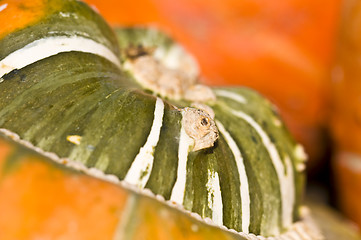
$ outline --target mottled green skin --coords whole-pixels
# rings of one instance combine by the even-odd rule
[[[268,134],[271,140],[275,145],[282,159],[286,155],[290,157],[293,163],[298,161],[292,152],[294,148],[295,144],[284,125],[278,127],[273,123],[273,119],[279,119],[278,115],[269,101],[264,98],[257,93],[247,88],[228,88],[228,90],[239,93],[247,99],[247,104],[241,105],[224,98],[219,97],[216,103],[213,107],[217,117],[226,125],[229,132],[235,139],[244,157],[248,176],[251,182],[257,182],[258,184],[250,185],[251,200],[251,204],[261,212],[257,217],[263,224],[269,224],[273,215],[281,212],[280,203],[280,198],[274,198],[279,194],[278,181],[276,173],[269,159],[269,155],[262,143],[260,138],[253,128],[249,127],[248,123],[239,119],[227,111],[230,108],[242,111],[252,117]],[[303,175],[294,170],[296,181],[296,195],[297,205],[299,205],[303,189],[304,179]],[[257,229],[257,221],[252,221],[250,229]],[[296,220],[298,215],[297,208],[295,208],[294,217]]]
[[[157,48],[162,48],[166,51],[175,44],[173,40],[166,35],[155,28],[116,28],[115,30],[117,37],[120,50],[121,60],[125,60],[127,56],[126,52],[127,48],[132,47],[137,47],[141,46],[150,51],[154,50]]]
[[[6,128],[20,135],[20,137],[45,150],[98,169],[123,179],[137,154],[146,141],[152,125],[156,98],[151,92],[142,90],[130,73],[124,72],[110,62],[99,56],[77,52],[68,52],[49,57],[3,76],[0,85],[0,128]],[[267,236],[271,234],[270,229],[278,228],[283,231],[281,220],[281,200],[278,179],[269,155],[258,134],[248,123],[230,113],[229,109],[240,110],[252,117],[266,132],[275,145],[281,157],[286,155],[291,158],[294,169],[297,160],[294,155],[295,144],[284,126],[276,127],[273,122],[278,116],[271,104],[258,94],[248,88],[222,88],[239,94],[247,99],[247,104],[240,104],[227,98],[218,97],[217,101],[208,103],[216,113],[216,120],[220,120],[236,142],[243,156],[249,182],[251,217],[250,232]],[[208,171],[218,172],[222,192],[223,212],[223,224],[240,232],[242,224],[242,200],[240,196],[240,181],[234,157],[224,138],[221,134],[214,147],[190,153],[188,157],[187,168],[186,189],[184,197],[184,207],[205,217],[211,217],[211,210],[208,206],[206,182]],[[67,0],[61,12],[70,11],[77,15],[79,20],[85,20],[81,24],[63,19],[55,12],[32,26],[18,31],[0,40],[1,58],[15,49],[25,45],[33,40],[49,36],[51,31],[58,27],[57,31],[77,31],[76,35],[91,34],[93,39],[106,45],[116,54],[120,54],[114,41],[115,37],[101,19],[83,4]],[[182,107],[191,104],[185,101],[176,102],[165,99],[165,112],[159,140],[154,152],[154,163],[146,188],[169,199],[177,176],[179,143],[182,115],[172,104]],[[119,30],[121,54],[128,43],[141,42],[147,46],[147,38],[141,41],[123,40],[130,34],[137,37],[152,36],[150,46],[157,43],[153,35],[136,34],[128,29],[123,31]],[[295,171],[296,193],[296,203],[294,207],[294,220],[298,219],[298,208],[302,194],[304,175]],[[66,140],[68,135],[78,135],[82,137],[79,146]],[[167,47],[172,44],[166,37],[160,39]],[[34,39],[27,38],[29,32],[34,32]],[[12,44],[12,39],[16,39],[16,44]]]

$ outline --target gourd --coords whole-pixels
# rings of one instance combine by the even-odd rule
[[[251,233],[265,237],[279,235],[287,231],[301,238],[311,233],[292,231],[295,222],[302,221],[299,210],[304,180],[304,156],[301,146],[292,140],[275,109],[268,101],[250,89],[235,87],[211,88],[197,83],[198,73],[193,59],[182,50],[180,46],[153,30],[137,29],[118,29],[119,40],[99,15],[82,2],[69,0],[50,0],[46,1],[25,2],[9,1],[1,7],[0,20],[16,14],[30,17],[12,22],[0,31],[0,127],[16,134],[23,140],[43,151],[54,153],[58,156],[114,176],[126,184],[134,186],[142,192],[147,189],[167,202],[173,202],[181,208],[194,213],[216,225],[247,234]]]
[[[140,0],[136,2],[129,0],[125,0],[120,3],[114,0],[84,0],[90,4],[94,5],[111,24],[118,25],[140,25],[149,24],[158,26],[170,33],[197,57],[206,83],[216,85],[243,85],[253,88],[272,100],[278,107],[281,115],[295,139],[304,146],[309,157],[307,165],[308,172],[312,172],[319,168],[327,150],[325,131],[329,107],[329,74],[335,42],[335,31],[338,25],[341,1],[324,2],[316,5],[312,0],[297,0],[290,2],[261,0],[257,1],[236,1],[232,0],[214,1],[201,0],[195,1],[182,1],[175,5],[166,0]]]

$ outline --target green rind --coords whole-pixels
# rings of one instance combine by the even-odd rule
[[[118,40],[118,44],[120,49],[121,58],[126,60],[126,50],[130,47],[136,47],[141,46],[149,50],[153,50],[161,48],[165,51],[169,50],[176,43],[172,39],[155,28],[143,27],[145,28],[138,28],[130,27],[128,28],[115,28],[115,32]]]
[[[240,181],[239,176],[232,152],[231,152],[224,139],[225,138],[220,138],[217,142],[217,146],[214,150],[215,157],[217,160],[217,171],[219,175],[222,194],[223,206],[233,206],[231,207],[226,207],[223,209],[224,221],[224,225],[232,229],[242,229],[242,220],[241,216],[242,210],[242,201],[240,193]]]
[[[271,140],[275,145],[281,157],[281,161],[286,156],[290,157],[292,163],[294,175],[296,191],[295,199],[296,201],[294,215],[294,220],[300,219],[299,218],[298,206],[300,206],[303,198],[305,180],[305,176],[304,172],[300,172],[297,168],[296,164],[305,160],[298,159],[295,155],[295,148],[297,144],[294,140],[287,128],[283,123],[282,119],[281,119],[275,106],[270,103],[269,101],[252,89],[246,88],[221,88],[221,90],[225,90],[233,92],[242,96],[247,100],[247,104],[240,104],[226,98],[218,97],[219,101],[215,104],[220,106],[221,109],[225,103],[229,109],[240,110],[251,116],[267,133]],[[279,121],[280,125],[275,124],[275,121]],[[220,89],[218,87],[214,90]]]
[[[166,103],[165,110],[166,108],[163,119],[163,125],[161,129],[159,142],[155,148],[154,153],[154,164],[151,173],[150,177],[145,187],[151,189],[156,194],[162,195],[166,199],[170,199],[172,188],[175,183],[176,178],[177,174],[178,156],[178,150],[180,134],[181,122],[181,113],[177,110],[172,107]]]

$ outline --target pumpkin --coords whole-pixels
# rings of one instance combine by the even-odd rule
[[[117,29],[118,38],[100,16],[82,2],[70,0],[41,0],[29,2],[9,1],[1,6],[0,21],[14,15],[30,17],[16,19],[0,30],[0,127],[11,133],[17,134],[21,140],[41,151],[50,152],[72,163],[78,163],[85,169],[96,169],[144,192],[148,190],[155,196],[160,196],[162,204],[171,202],[213,224],[244,234],[252,233],[263,237],[276,236],[285,233],[307,239],[308,232],[298,232],[293,230],[295,223],[303,223],[299,212],[304,182],[305,155],[301,146],[292,139],[272,104],[253,90],[239,87],[209,87],[198,83],[198,71],[193,58],[177,44],[156,31],[144,29]]]
[[[269,1],[265,0],[251,1],[243,0],[239,1],[231,0],[216,1],[198,0],[185,0],[175,3],[170,0],[145,0],[135,1],[127,0],[120,2],[113,0],[85,0],[96,8],[111,24],[131,26],[138,25],[156,25],[167,32],[194,54],[199,62],[203,76],[202,81],[208,84],[217,85],[243,85],[251,87],[263,94],[275,103],[279,109],[282,116],[294,137],[304,146],[309,157],[308,168],[311,172],[318,169],[328,147],[325,131],[328,118],[330,86],[330,72],[335,43],[336,29],[339,23],[340,1],[319,1],[305,0],[281,1]]]
[[[361,226],[361,207],[359,199],[361,198],[361,175],[360,171],[361,167],[361,129],[360,124],[361,110],[360,103],[361,91],[360,79],[361,73],[359,65],[359,59],[361,55],[360,44],[360,34],[357,30],[361,25],[359,19],[361,15],[361,4],[356,1],[344,1],[343,11],[336,57],[332,74],[333,79],[332,84],[332,93],[333,99],[332,112],[330,120],[330,128],[335,147],[333,159],[333,164],[335,175],[335,184],[337,188],[337,195],[340,207],[348,217]]]
[[[140,191],[110,175],[106,175],[98,170],[87,168],[83,165],[66,159],[61,159],[52,153],[47,153],[23,140],[16,135],[6,130],[0,130],[0,190],[1,196],[7,196],[0,198],[0,217],[1,239],[33,239],[39,237],[53,239],[63,238],[70,239],[200,239],[222,239],[233,240],[266,239],[252,234],[237,233],[233,231],[218,227],[208,220],[204,221],[195,214],[185,211],[173,203],[164,203],[164,199],[157,197],[146,191]],[[307,232],[308,239],[317,239],[321,237],[306,209],[302,209],[304,220],[293,225],[293,230],[282,234],[283,239],[293,239],[296,233],[303,236]],[[340,236],[352,236],[350,233]],[[351,239],[359,239],[355,237]]]

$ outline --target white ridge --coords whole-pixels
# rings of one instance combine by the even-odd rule
[[[154,155],[154,150],[159,141],[160,133],[163,121],[164,109],[164,105],[163,101],[159,98],[157,98],[155,106],[153,123],[151,129],[150,134],[149,134],[146,142],[137,155],[126,175],[124,181],[135,185],[139,188],[144,188],[149,179],[153,165]]]
[[[245,99],[242,95],[229,91],[225,90],[215,90],[216,97],[217,96],[219,96],[231,99],[239,103],[243,104],[247,103],[246,97]]]
[[[223,208],[222,197],[220,187],[220,183],[218,173],[210,170],[209,168],[208,171],[208,180],[206,185],[208,194],[208,206],[212,211],[212,220],[216,225],[221,226],[223,225]]]
[[[190,146],[194,145],[194,140],[187,135],[183,126],[181,127],[180,136],[178,154],[178,161],[177,178],[172,190],[170,200],[179,204],[183,204],[183,200],[185,191],[186,177],[187,169],[186,169],[188,157],[188,154],[190,150]]]
[[[67,37],[63,36],[58,36],[54,37],[49,37],[33,41],[22,48],[15,51],[10,54],[6,57],[0,61],[0,77],[10,72],[15,69],[20,69],[26,66],[43,59],[63,52],[67,52],[74,51],[90,53],[103,57],[110,61],[116,65],[120,68],[120,63],[117,56],[109,49],[105,46],[90,39],[78,36]]]

